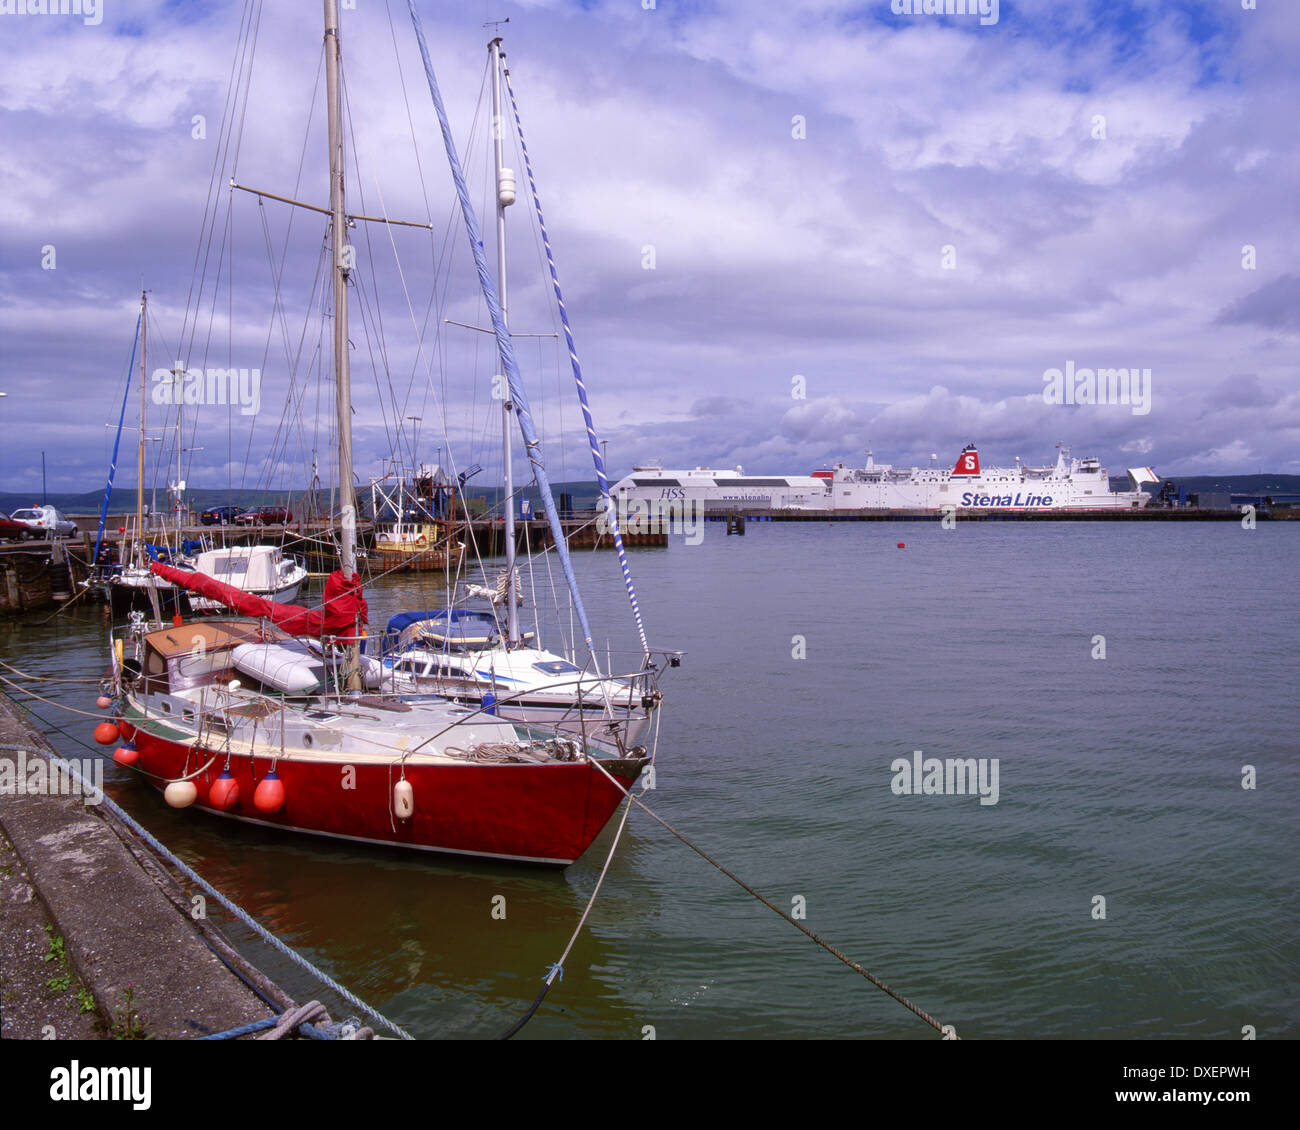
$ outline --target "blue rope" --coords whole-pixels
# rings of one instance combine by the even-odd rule
[[[403,1039],[413,1039],[408,1033],[361,1000],[312,964],[254,919],[249,914],[206,881],[105,794],[99,801],[146,843],[255,933],[259,938],[311,974],[341,997]],[[79,773],[69,765],[67,772],[84,782]],[[307,1033],[318,1038],[326,1038],[320,1033]]]
[[[560,563],[571,592],[575,610],[588,650],[595,660],[594,642],[574,573],[566,541],[547,474],[541,459],[539,440],[495,287],[490,273],[481,235],[435,76],[424,32],[413,0],[407,0],[421,54],[427,80],[440,126],[480,283],[496,337],[501,362],[509,387],[529,461],[533,467]]]
[[[102,541],[119,452],[120,438],[123,427],[126,408],[139,338],[142,313],[138,318],[127,375],[127,380],[117,432],[115,439],[105,493],[101,505],[96,541],[90,564],[93,568],[97,563]]]
[[[211,1041],[235,1039],[251,1033],[273,1027],[278,1023],[279,1017],[275,1016],[220,1033],[199,1037],[198,1041]]]
[[[649,648],[624,546],[615,503],[610,495],[606,469],[599,447],[576,346],[566,309],[553,253],[546,226],[520,116],[508,69],[504,69],[505,82],[515,120],[522,155],[560,315],[597,478],[644,654],[649,657]]]

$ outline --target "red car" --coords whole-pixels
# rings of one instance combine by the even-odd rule
[[[6,513],[0,511],[0,539],[21,539],[26,537],[30,528],[26,524],[11,520]]]
[[[293,515],[286,508],[278,506],[258,506],[236,516],[234,520],[236,524],[245,525],[262,525],[287,524],[293,520]]]

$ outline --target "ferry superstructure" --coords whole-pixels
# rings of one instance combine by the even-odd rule
[[[1141,508],[1151,500],[1140,485],[1160,481],[1150,468],[1129,468],[1135,490],[1111,491],[1108,472],[1096,458],[1072,459],[1068,448],[1060,448],[1054,466],[1034,467],[1018,461],[1010,468],[981,467],[978,449],[971,443],[962,451],[951,470],[939,466],[902,468],[877,462],[869,451],[865,467],[853,468],[844,463],[808,476],[744,476],[742,470],[716,471],[703,467],[692,470],[667,470],[654,466],[639,466],[612,488],[615,501],[627,508],[638,502],[663,507],[675,503],[700,505],[706,511],[772,509],[847,511],[919,511],[944,509],[1028,511]]]
[[[655,465],[634,466],[633,472],[612,486],[611,493],[616,503],[629,505],[639,501],[666,508],[674,503],[699,504],[706,510],[773,509],[825,509],[828,498],[828,479],[818,476],[745,476],[741,467],[731,470],[714,470],[707,467],[698,467],[692,470],[666,470]]]

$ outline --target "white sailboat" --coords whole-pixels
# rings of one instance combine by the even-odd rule
[[[488,599],[492,611],[480,612],[456,608],[405,612],[391,618],[384,639],[383,665],[395,689],[407,692],[430,692],[523,721],[560,723],[567,731],[591,731],[628,749],[641,741],[661,700],[657,682],[662,669],[653,662],[647,647],[641,667],[620,677],[600,670],[594,651],[583,665],[574,662],[575,656],[558,654],[538,645],[535,632],[522,627],[512,443],[515,406],[509,396],[501,398],[505,566],[494,588],[475,584],[467,586],[471,595]],[[504,128],[493,129],[496,212],[496,286],[500,301],[502,327],[509,332],[506,211],[517,199],[515,174],[504,161]],[[489,42],[493,123],[503,123],[502,86],[509,79],[500,35]],[[561,299],[560,310],[576,365],[576,355]],[[548,239],[546,245],[553,279],[557,279]],[[529,165],[529,182],[536,205],[535,185]],[[665,658],[674,665],[680,660],[675,652]],[[588,426],[595,454],[595,441],[588,413]],[[538,204],[538,219],[546,236]]]

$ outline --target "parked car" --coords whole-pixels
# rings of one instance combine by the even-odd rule
[[[32,538],[67,537],[76,535],[78,531],[76,524],[65,517],[52,506],[38,506],[30,508],[14,511],[10,519],[27,527],[27,537]]]
[[[231,506],[222,506],[212,507],[202,511],[199,516],[200,522],[204,525],[212,525],[217,524],[224,525],[235,522],[241,514],[245,512],[243,507]]]
[[[278,506],[258,506],[239,514],[234,520],[236,524],[245,525],[261,525],[286,524],[292,521],[294,515],[285,508]]]
[[[4,512],[0,512],[0,539],[22,539],[28,536],[29,528],[25,523],[14,521]]]

